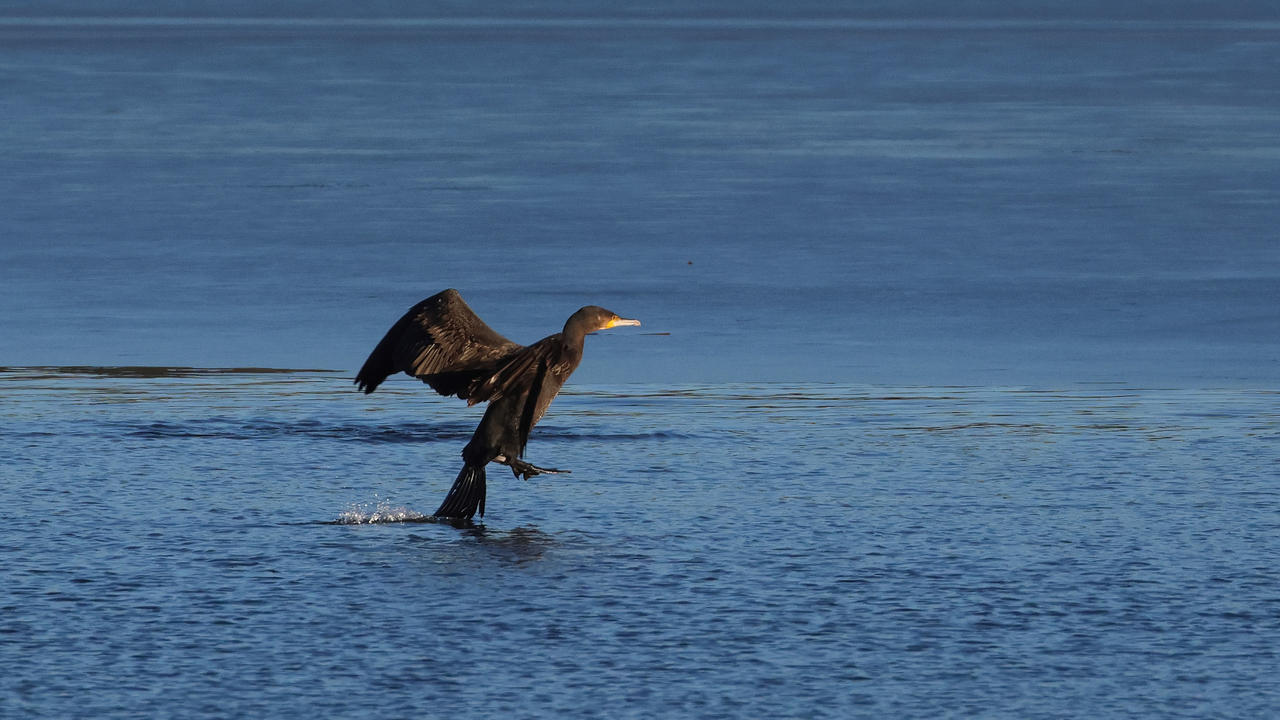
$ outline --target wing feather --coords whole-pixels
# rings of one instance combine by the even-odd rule
[[[504,398],[518,404],[519,412],[513,419],[521,454],[527,443],[530,431],[539,422],[577,364],[564,358],[562,335],[556,334],[522,349],[505,361],[503,365],[488,377],[478,379],[468,393],[468,402],[472,404],[484,401],[492,402]]]
[[[366,393],[370,393],[389,376],[400,371],[421,379],[442,395],[455,395],[468,400],[471,387],[493,374],[506,360],[524,348],[499,334],[481,320],[454,289],[448,289],[417,303],[396,322],[374,349],[355,378],[356,385]]]
[[[534,376],[536,367],[547,360],[554,345],[560,341],[558,333],[521,349],[506,359],[491,375],[477,379],[474,385],[468,392],[468,404],[474,404],[485,401],[492,401],[504,396],[527,391]]]
[[[536,372],[526,397],[517,431],[521,455],[523,456],[531,430],[545,410],[545,405],[539,409],[540,399],[543,392],[543,384],[548,372],[548,361],[544,358],[538,358]]]

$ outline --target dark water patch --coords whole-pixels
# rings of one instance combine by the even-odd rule
[[[345,371],[318,369],[247,367],[220,367],[150,366],[0,366],[0,376],[11,375],[25,379],[41,379],[65,376],[92,376],[122,378],[187,378],[228,375],[260,375],[338,373]]]
[[[465,441],[471,437],[473,428],[455,424],[407,423],[394,426],[347,423],[330,423],[312,420],[288,420],[262,419],[247,420],[214,417],[193,419],[180,422],[156,421],[141,426],[123,425],[119,429],[123,436],[156,439],[185,438],[213,438],[252,441],[286,437],[328,439],[374,444],[395,443],[419,443]]]
[[[932,433],[939,432],[948,432],[982,430],[1016,431],[1036,433],[1047,433],[1056,432],[1056,429],[1049,425],[1037,423],[1020,423],[985,421],[973,422],[949,425],[915,426],[903,426],[890,429],[905,431],[919,431]]]
[[[579,441],[589,442],[643,440],[685,440],[708,439],[716,436],[710,433],[703,433],[681,432],[670,430],[659,430],[648,432],[617,432],[601,431],[581,432],[569,428],[545,427],[540,426],[534,430],[537,438],[550,440]]]
[[[405,422],[393,426],[378,424],[335,423],[310,420],[242,419],[211,417],[181,421],[156,421],[140,425],[121,423],[114,429],[119,436],[152,439],[194,438],[198,439],[265,440],[277,438],[300,438],[329,439],[350,442],[376,444],[452,442],[464,442],[471,438],[475,428],[473,423],[437,423]],[[568,428],[540,427],[535,430],[537,438],[545,440],[596,442],[611,442],[641,440],[690,440],[707,435],[669,431],[637,432],[579,432]],[[55,434],[34,432],[25,433],[34,436],[45,436]]]

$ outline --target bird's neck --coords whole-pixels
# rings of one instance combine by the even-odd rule
[[[584,327],[578,323],[570,321],[565,326],[562,332],[562,338],[565,345],[571,348],[575,348],[580,351],[583,348],[586,334]]]

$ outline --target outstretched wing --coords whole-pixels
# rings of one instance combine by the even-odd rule
[[[481,320],[463,300],[457,290],[449,289],[421,301],[396,322],[374,349],[355,378],[360,389],[369,394],[390,375],[401,371],[421,379],[442,395],[454,395],[468,400],[469,389],[481,379],[490,375],[508,358],[523,348],[497,333]]]

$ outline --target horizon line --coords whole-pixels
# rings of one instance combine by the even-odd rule
[[[783,17],[737,16],[720,18],[692,16],[568,16],[562,17],[527,15],[511,17],[460,16],[354,17],[330,16],[315,17],[155,16],[108,16],[86,15],[47,16],[0,15],[0,29],[45,28],[100,28],[139,29],[181,27],[226,29],[281,28],[353,30],[404,28],[414,30],[488,28],[547,29],[604,29],[608,28],[699,29],[884,30],[976,30],[1037,29],[1081,30],[1098,29],[1121,30],[1280,30],[1280,20],[1260,19],[1178,19],[1084,18],[1067,17],[1050,19],[1018,17],[960,18],[941,16],[906,18],[823,17],[819,16]]]

